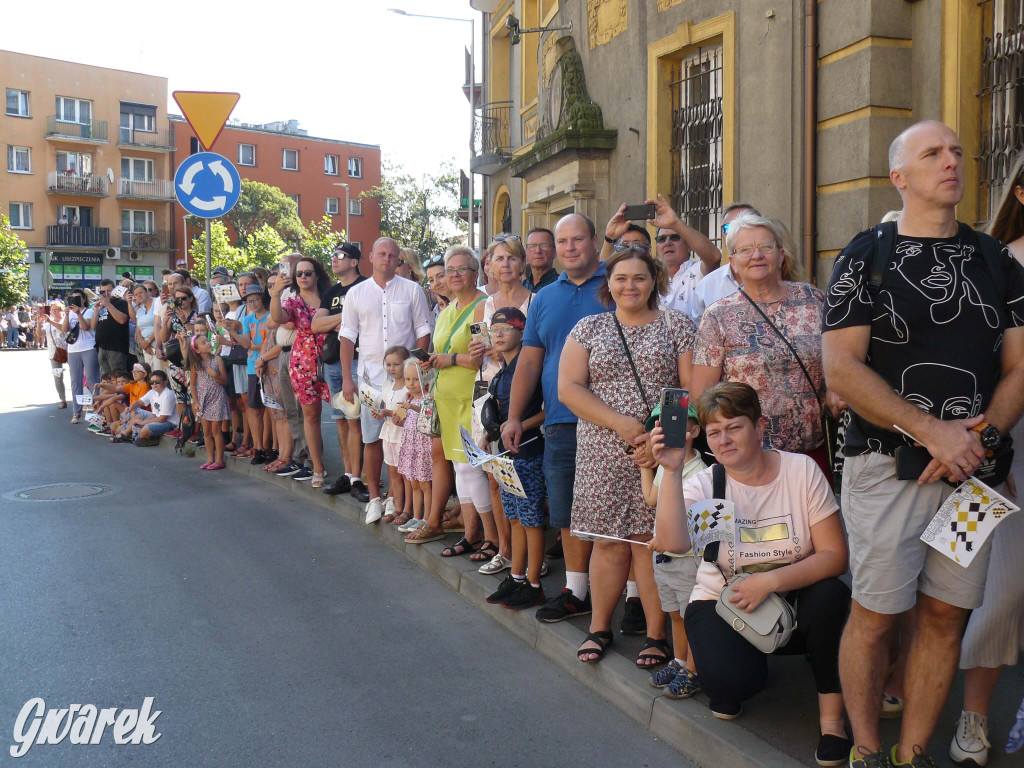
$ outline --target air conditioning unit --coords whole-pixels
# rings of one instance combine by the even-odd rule
[[[105,258],[109,260],[120,260],[121,256],[121,249],[112,247],[106,249]]]
[[[137,261],[141,260],[142,256],[140,252],[136,251],[131,251],[129,254],[129,259],[132,261]]]

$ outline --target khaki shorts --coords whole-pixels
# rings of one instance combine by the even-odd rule
[[[854,600],[864,608],[880,614],[899,614],[915,606],[917,591],[950,605],[966,609],[977,608],[982,602],[991,544],[991,536],[966,569],[920,540],[920,536],[943,502],[953,491],[952,487],[941,481],[920,487],[915,480],[903,481],[896,479],[894,458],[878,453],[846,457],[843,475],[842,512],[848,535]]]
[[[655,579],[662,608],[664,612],[684,611],[690,600],[691,594],[696,582],[697,564],[692,554],[675,557],[670,557],[665,561],[658,563],[658,554],[653,554]]]

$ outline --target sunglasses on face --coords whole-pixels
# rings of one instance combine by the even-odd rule
[[[470,266],[463,266],[455,268],[446,268],[444,273],[448,276],[458,276],[463,277],[470,272],[475,272],[476,270]]]
[[[525,250],[528,252],[536,252],[545,250],[549,250],[553,249],[553,245],[548,243],[533,243],[525,246]]]
[[[294,273],[296,277],[311,277],[315,275],[315,270],[299,270]]]
[[[681,236],[675,232],[671,234],[659,235],[655,237],[656,243],[661,244],[667,241],[677,242],[681,241]]]

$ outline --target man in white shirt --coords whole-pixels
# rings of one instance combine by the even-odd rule
[[[660,193],[656,201],[647,201],[655,204],[657,216],[652,223],[657,229],[655,240],[658,255],[666,266],[669,277],[669,290],[664,299],[664,308],[679,310],[699,323],[699,315],[695,313],[696,303],[696,289],[704,277],[714,271],[721,261],[721,252],[707,236],[684,223]],[[690,258],[695,254],[696,260]]]
[[[351,373],[357,338],[360,346],[358,373],[360,379],[381,392],[386,379],[383,358],[387,348],[396,345],[426,350],[431,335],[431,317],[424,293],[418,284],[395,274],[401,255],[399,246],[392,238],[382,237],[374,243],[370,256],[372,276],[347,292],[339,331],[343,392],[346,399],[351,400],[358,396],[358,383]],[[367,507],[367,523],[376,522],[383,514],[383,504],[380,495],[380,477],[383,459],[383,448],[380,436],[383,420],[373,418],[365,407],[361,414],[361,427],[364,449],[364,466],[370,497]]]
[[[711,273],[696,286],[694,310],[695,314],[691,315],[698,325],[705,310],[713,303],[738,291],[741,284],[732,268],[731,263],[726,263]],[[758,216],[762,215],[752,206],[742,202],[734,202],[723,209],[723,222],[721,230],[723,242],[731,221],[743,214],[750,213]]]

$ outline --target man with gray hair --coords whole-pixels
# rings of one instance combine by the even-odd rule
[[[963,149],[956,134],[941,122],[927,121],[910,126],[893,141],[889,154],[891,180],[903,199],[903,209],[894,224],[880,225],[857,235],[838,257],[826,297],[823,326],[823,358],[828,385],[851,406],[852,418],[846,437],[842,508],[848,534],[854,600],[840,650],[840,674],[854,741],[849,763],[853,768],[934,767],[926,749],[953,681],[966,613],[981,604],[990,548],[986,541],[966,568],[919,539],[953,488],[939,480],[957,483],[990,470],[985,451],[999,451],[1021,412],[1024,381],[1024,313],[1014,310],[1024,305],[1024,271],[1003,245],[955,220],[955,207],[963,195]],[[900,741],[887,752],[881,744],[878,725],[887,660],[887,639],[901,615],[914,607],[904,685],[905,699]]]

